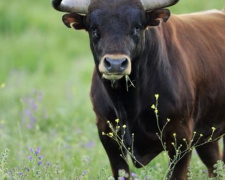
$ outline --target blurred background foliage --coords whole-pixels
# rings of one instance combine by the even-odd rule
[[[0,3],[0,107],[0,152],[8,147],[10,156],[8,164],[10,168],[19,166],[21,162],[26,160],[26,154],[29,148],[34,148],[41,147],[41,152],[45,155],[46,161],[59,164],[62,174],[66,177],[74,177],[83,173],[84,169],[89,172],[89,177],[97,177],[104,166],[108,165],[108,161],[104,151],[98,139],[94,116],[89,98],[89,92],[91,81],[91,77],[94,65],[89,46],[88,34],[84,31],[76,31],[66,28],[61,21],[61,17],[63,13],[55,11],[52,7],[49,0],[40,0],[36,1],[22,0],[1,0]],[[170,8],[173,13],[186,13],[203,10],[214,9],[223,9],[225,6],[225,0],[181,0],[176,6]],[[111,168],[106,168],[108,174]]]

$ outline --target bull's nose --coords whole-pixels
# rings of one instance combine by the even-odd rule
[[[116,72],[120,73],[124,71],[125,71],[128,66],[128,60],[125,58],[119,59],[115,59],[107,58],[107,56],[104,60],[104,65],[108,72],[113,73],[118,73]]]

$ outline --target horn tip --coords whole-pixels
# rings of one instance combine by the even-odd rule
[[[57,11],[59,7],[62,1],[63,0],[51,0],[51,3],[54,9],[55,8]]]

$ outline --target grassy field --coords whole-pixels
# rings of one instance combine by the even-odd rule
[[[67,28],[62,24],[61,19],[62,13],[54,11],[48,0],[31,1],[27,0],[18,1],[16,0],[4,1],[0,1],[0,154],[0,180],[6,175],[11,179],[107,179],[110,175],[110,169],[107,157],[99,140],[97,134],[97,130],[95,126],[95,118],[89,98],[89,92],[92,73],[94,65],[89,46],[89,42],[87,34],[83,31],[73,31]],[[183,0],[176,6],[171,8],[173,13],[185,13],[202,10],[213,9],[221,9],[225,7],[225,0]],[[166,155],[162,154],[147,167],[153,179],[160,179],[167,166],[168,159]],[[198,159],[194,152],[193,154],[192,167],[197,174],[200,174],[203,179],[205,178],[204,172],[205,168]],[[132,171],[140,175],[143,171],[132,168]]]

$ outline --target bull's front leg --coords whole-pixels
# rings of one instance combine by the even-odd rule
[[[191,148],[190,146],[193,134],[191,128],[187,128],[190,126],[179,126],[173,130],[169,130],[170,134],[167,136],[170,137],[166,140],[168,140],[166,144],[168,144],[167,149],[168,147],[168,152],[170,159],[170,166],[171,170],[169,175],[168,173],[169,180],[186,180],[187,178],[188,167],[190,162],[191,156]],[[172,134],[170,133],[173,132]]]
[[[169,175],[170,179],[171,180],[186,180],[187,178],[187,176],[188,168],[191,156],[191,152],[187,152],[181,159],[178,159],[178,162],[175,163],[172,170],[172,174]],[[170,157],[170,163],[174,163],[174,159],[175,153],[169,153]],[[181,155],[182,157],[182,154]]]
[[[97,125],[100,139],[107,154],[109,159],[113,175],[114,179],[118,179],[119,175],[119,170],[125,170],[125,171],[128,175],[129,176],[130,173],[128,164],[127,163],[124,158],[126,157],[123,157],[127,155],[126,151],[121,149],[121,148],[118,144],[113,138],[108,136],[109,133],[112,132],[109,127],[108,124],[104,124],[107,122],[99,121],[98,121]],[[128,179],[130,178],[126,178]]]

